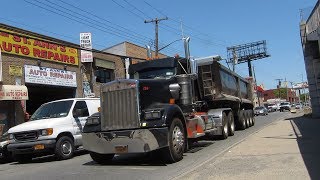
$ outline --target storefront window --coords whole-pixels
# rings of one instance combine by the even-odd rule
[[[96,82],[105,83],[109,82],[113,80],[113,70],[107,69],[97,69],[95,73],[96,78]]]

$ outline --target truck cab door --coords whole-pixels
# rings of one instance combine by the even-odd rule
[[[87,103],[84,101],[77,101],[74,107],[72,112],[73,114],[73,126],[75,134],[74,135],[75,140],[75,144],[82,144],[82,138],[81,133],[86,122],[86,118],[87,119],[89,115],[88,106],[87,108]]]

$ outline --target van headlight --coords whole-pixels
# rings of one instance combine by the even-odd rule
[[[43,136],[48,136],[53,134],[53,128],[46,128],[48,129],[44,129],[40,130],[40,135]]]
[[[9,140],[13,140],[14,139],[14,135],[13,134],[9,134],[8,138]]]

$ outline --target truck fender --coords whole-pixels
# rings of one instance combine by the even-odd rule
[[[225,112],[229,112],[233,110],[230,108],[220,108],[218,109],[211,109],[208,111],[208,115],[210,119],[211,118],[215,125],[216,126],[222,126],[222,113]]]
[[[186,127],[186,124],[184,116],[182,111],[180,107],[174,104],[174,105],[169,104],[165,104],[162,106],[163,110],[163,116],[162,116],[164,121],[166,125],[166,126],[170,126],[171,123],[174,117],[178,117],[182,122],[185,127]]]

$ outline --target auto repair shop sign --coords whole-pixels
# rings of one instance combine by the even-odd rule
[[[24,66],[25,74],[25,82],[28,83],[40,84],[51,85],[62,86],[73,87],[77,87],[76,72],[69,71],[44,67],[26,65]]]
[[[76,48],[67,47],[62,45],[57,44],[48,40],[38,38],[20,33],[16,33],[16,32],[0,28],[0,46],[2,53],[6,53],[35,58],[43,60],[72,65],[78,65],[79,62],[78,51]]]

